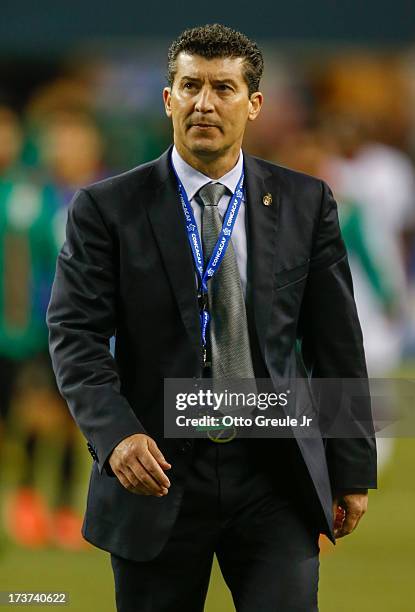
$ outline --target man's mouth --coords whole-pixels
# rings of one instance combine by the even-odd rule
[[[189,125],[191,126],[189,127],[194,127],[198,129],[208,129],[215,128],[215,127],[219,129],[219,128],[220,127],[215,124],[201,123],[193,123]]]

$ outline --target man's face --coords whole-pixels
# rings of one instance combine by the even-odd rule
[[[258,92],[249,96],[248,87],[243,75],[243,58],[217,58],[209,59],[196,55],[191,55],[181,52],[176,61],[176,72],[172,88],[165,88],[163,92],[166,114],[172,119],[175,143],[179,150],[185,149],[195,156],[211,158],[221,155],[230,149],[240,149],[244,132],[247,121],[255,119],[259,112],[262,102],[262,95]]]

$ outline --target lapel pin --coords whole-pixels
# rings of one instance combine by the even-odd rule
[[[266,206],[270,206],[272,203],[272,196],[270,193],[266,193],[263,197],[263,204]]]

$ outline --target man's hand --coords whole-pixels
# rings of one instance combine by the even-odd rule
[[[347,491],[339,493],[334,497],[333,505],[334,534],[337,539],[349,534],[354,531],[363,515],[366,512],[368,504],[368,493],[364,491],[356,492]]]
[[[153,495],[159,497],[167,495],[170,482],[163,470],[167,470],[172,467],[165,459],[154,440],[150,437],[144,434],[134,434],[121,441],[114,449],[109,459],[109,463],[114,473],[122,485],[130,492],[141,495]]]

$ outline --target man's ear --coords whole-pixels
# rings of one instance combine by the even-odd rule
[[[255,92],[250,96],[249,105],[248,120],[252,121],[257,117],[261,109],[263,102],[263,94],[260,92]]]
[[[172,113],[171,110],[171,88],[166,86],[163,90],[163,100],[164,102],[166,115],[170,118]]]

